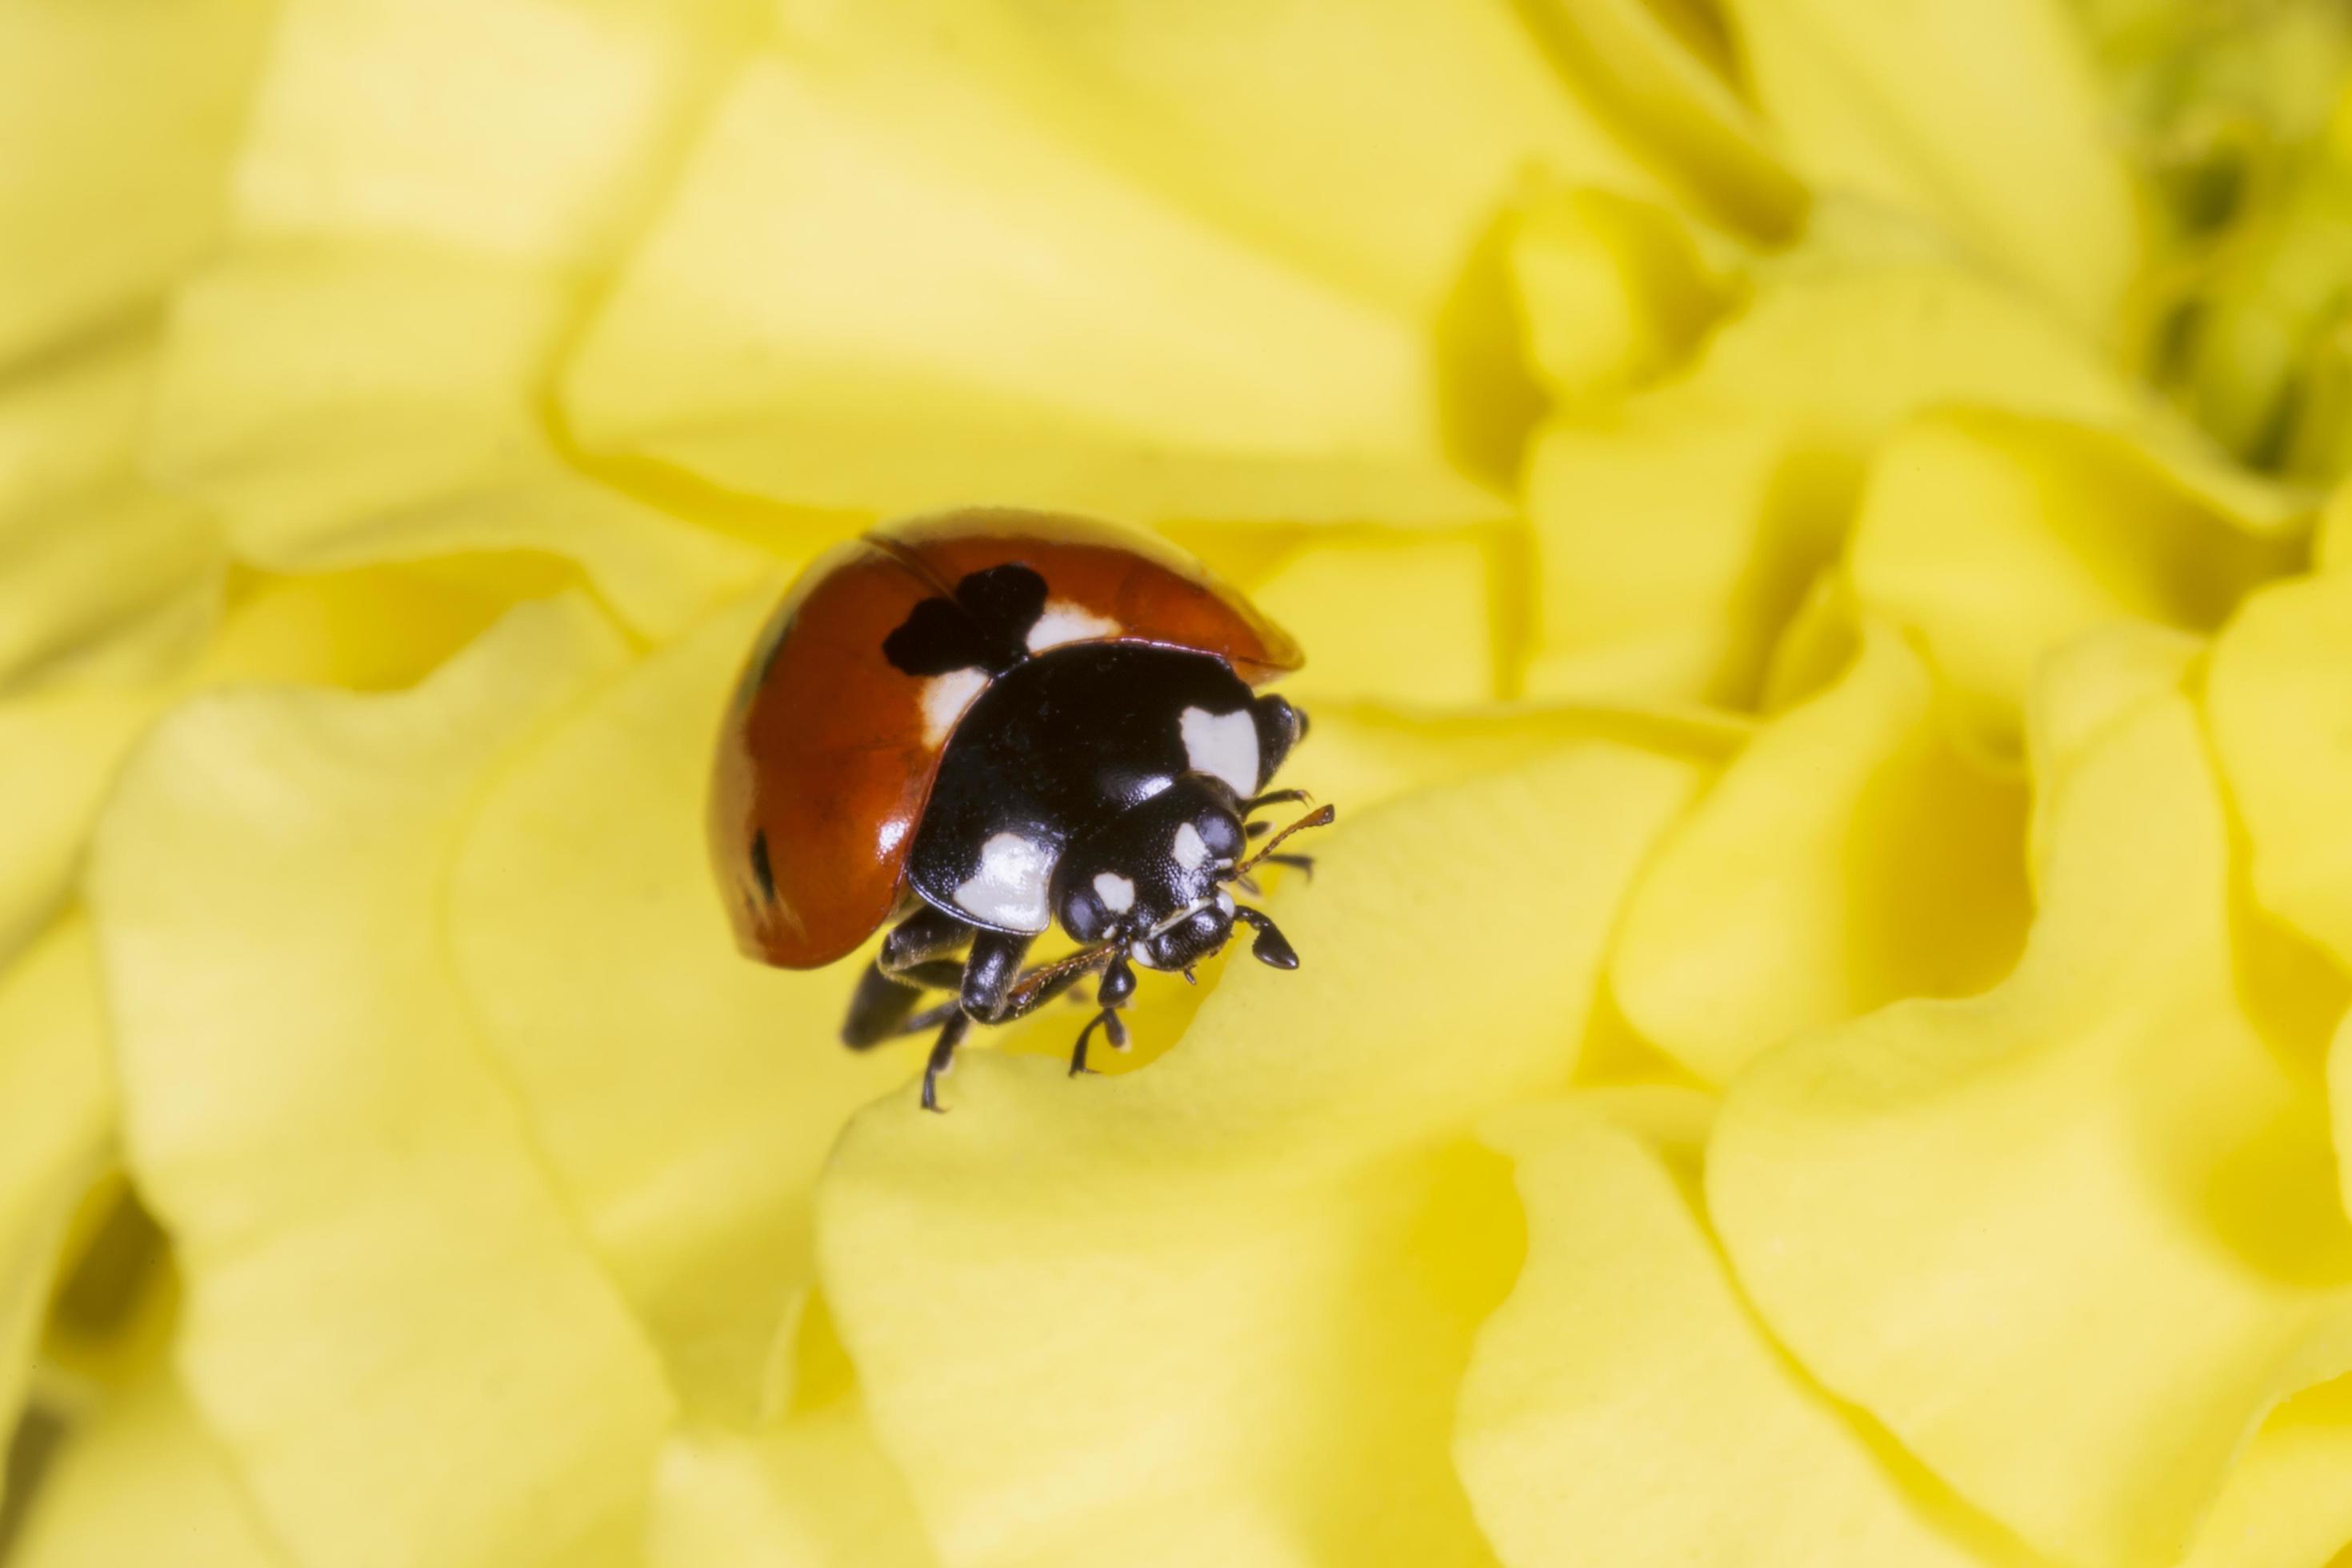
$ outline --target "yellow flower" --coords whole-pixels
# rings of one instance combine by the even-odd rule
[[[2315,1568],[2352,1544],[2352,491],[2326,492],[2349,450],[2342,31],[2318,9],[2191,28],[2179,6],[2024,0],[1303,0],[1250,5],[710,0],[0,0],[0,1419],[17,1434],[0,1505],[5,1568],[166,1562],[208,1567],[1551,1563]],[[876,518],[977,500],[1096,510],[1159,529],[1202,554],[1305,643],[1313,734],[1285,774],[1341,807],[1315,876],[1269,889],[1304,967],[1206,966],[1200,988],[1146,985],[1133,1056],[1066,1078],[1071,1015],[1040,1013],[965,1058],[948,1118],[915,1108],[919,1044],[852,1056],[834,1044],[851,969],[786,973],[736,956],[700,842],[709,741],[748,646],[796,568]],[[2210,203],[2231,148],[2249,199]]]

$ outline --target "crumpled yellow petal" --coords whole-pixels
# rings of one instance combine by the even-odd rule
[[[1538,624],[1528,689],[1544,695],[1747,702],[1756,694],[1774,637],[1844,537],[1864,464],[1882,437],[1917,410],[1953,401],[2038,410],[2129,431],[2168,468],[2267,522],[2290,506],[2261,487],[2215,479],[2198,451],[2091,351],[2020,296],[1959,266],[1914,229],[1831,205],[1816,217],[1807,245],[1756,271],[1753,301],[1715,331],[1685,374],[1614,408],[1580,408],[1546,425],[1531,450],[1525,492],[1538,551]]]
[[[2017,747],[2026,692],[2042,656],[2071,636],[2105,621],[2129,616],[2200,631],[2216,627],[2247,591],[2294,565],[2302,547],[2294,537],[2262,537],[2180,487],[2162,468],[2106,433],[1980,410],[1925,416],[1898,433],[1879,453],[1862,502],[1848,558],[1851,579],[1864,605],[1920,636],[1967,728],[1997,752]]]
[[[690,1426],[671,1436],[656,1468],[647,1535],[647,1568],[735,1568],[745,1563],[793,1564],[794,1568],[932,1568],[938,1560],[921,1529],[903,1479],[877,1441],[855,1378],[819,1298],[811,1296],[812,1310],[799,1321],[793,1352],[793,1406],[783,1417],[751,1434]]]
[[[161,698],[147,689],[120,690],[100,687],[93,689],[43,692],[0,703],[0,796],[8,805],[0,815],[0,963],[17,952],[64,904],[89,832],[121,760],[154,715]]]
[[[496,578],[463,564],[446,573],[390,568],[249,582],[200,655],[185,665],[128,685],[89,668],[57,689],[39,689],[0,704],[0,795],[10,806],[0,817],[0,956],[15,952],[65,900],[86,838],[121,761],[159,711],[186,690],[226,682],[289,681],[376,690],[414,683],[482,629],[510,602]],[[158,617],[128,632],[123,644],[142,643],[169,617]],[[148,662],[144,656],[107,662],[120,675],[123,666]]]
[[[1538,542],[1538,637],[1526,676],[1528,691],[1550,698],[1744,704],[1754,693],[1773,636],[1817,565],[1833,547],[1838,518],[1834,480],[1799,452],[1790,429],[1777,418],[1689,414],[1662,402],[1635,401],[1619,412],[1548,425],[1531,451],[1526,500]]]
[[[836,1130],[851,1112],[907,1077],[908,1050],[850,1053],[837,1040],[855,968],[793,973],[747,962],[737,951],[712,878],[704,825],[710,755],[743,658],[775,597],[773,585],[730,607],[576,708],[488,791],[457,854],[448,910],[456,970],[570,1208],[668,1362],[674,1382],[693,1411],[741,1426],[788,1390],[765,1386],[776,1340],[813,1268],[809,1237],[814,1182]]]
[[[2277,1407],[2242,1456],[2203,1521],[2182,1568],[2310,1568],[2341,1560],[2342,1550],[2352,1537],[2352,1379],[2339,1378],[2296,1394]]]
[[[580,598],[521,608],[416,690],[391,697],[263,689],[194,699],[162,723],[126,771],[101,825],[88,883],[115,1026],[130,1162],[142,1194],[172,1233],[188,1288],[178,1358],[194,1396],[275,1532],[304,1561],[507,1565],[634,1561],[647,1471],[673,1407],[657,1361],[573,1226],[498,1074],[483,1056],[447,963],[442,899],[456,832],[487,781],[532,732],[622,661],[618,634]]]
[[[2338,963],[2352,971],[2352,826],[2345,806],[2352,782],[2352,574],[2339,570],[2268,588],[2251,598],[2215,641],[2205,691],[2218,758],[2247,830],[2253,890],[2263,906],[2326,947]]]
[[[1793,1033],[1850,1019],[1902,995],[1966,995],[2004,974],[2021,943],[2029,910],[2024,874],[2025,793],[2017,783],[1979,771],[1944,737],[1930,672],[1896,634],[1869,624],[1853,662],[1832,687],[1769,723],[1664,846],[1638,885],[1612,958],[1615,998],[1637,1029],[1708,1082],[1725,1082],[1758,1053]]]
[[[1639,141],[1704,207],[1723,222],[1763,239],[1783,239],[1802,216],[1808,195],[1764,127],[1731,83],[1738,69],[1713,10],[1676,4],[1653,5],[1642,0],[1548,0],[1537,11],[1572,79],[1638,134]]]
[[[1479,1330],[1459,1401],[1454,1453],[1480,1523],[1506,1568],[1587,1562],[1623,1568],[1706,1563],[1811,1568],[2021,1563],[2028,1560],[1874,1432],[1807,1381],[1769,1340],[1735,1289],[1694,1206],[1709,1101],[1691,1090],[1634,1089],[1513,1108],[1488,1119],[1481,1137],[1512,1160],[1528,1227],[1528,1257],[1510,1295]]]
[[[154,490],[135,471],[136,434],[156,363],[153,333],[121,333],[98,347],[40,365],[0,384],[0,695],[42,685],[121,683],[151,679],[184,659],[212,627],[221,597],[223,553],[215,527],[198,507]]]
[[[217,531],[202,510],[127,479],[0,516],[0,691],[66,680],[136,680],[166,669],[194,653],[215,622],[221,599],[223,558]]]
[[[1237,959],[1178,1047],[1144,1072],[1070,1081],[1059,1062],[970,1051],[943,1088],[944,1117],[920,1112],[910,1088],[853,1121],[820,1188],[820,1272],[884,1447],[900,1465],[944,1563],[1475,1563],[1483,1552],[1444,1450],[1449,1412],[1472,1329],[1505,1289],[1517,1258],[1517,1216],[1498,1160],[1449,1138],[1497,1097],[1563,1081],[1573,1061],[1608,928],[1632,870],[1692,786],[1688,764],[1617,746],[1589,743],[1513,771],[1390,803],[1326,835],[1315,881],[1286,883],[1270,903],[1304,960],[1287,975]]]
[[[100,1170],[112,1134],[114,1095],[94,947],[86,923],[77,919],[58,923],[36,946],[0,973],[0,1432],[13,1431],[25,1390],[27,1370],[69,1220],[85,1189]]]
[[[2280,1401],[2352,1365],[2352,1239],[2337,1205],[2316,1063],[2322,1030],[2245,1012],[2235,973],[2225,814],[2191,710],[2178,697],[2146,702],[2111,722],[2057,779],[2041,912],[2016,972],[1999,989],[1969,1001],[1906,1000],[1841,1028],[1800,1037],[1758,1061],[1731,1089],[1707,1155],[1708,1205],[1741,1284],[1776,1334],[1828,1388],[1874,1415],[1955,1489],[2057,1560],[2103,1567],[2177,1562],[2244,1443]]]
[[[1544,189],[1530,195],[1515,226],[1507,258],[1534,365],[1556,396],[1570,404],[1615,395],[1655,379],[1687,355],[1728,301],[1727,286],[1705,262],[1688,227],[1672,209],[1601,188]]]
[[[2111,725],[2152,702],[2170,700],[2182,690],[2207,644],[2203,638],[2166,626],[2137,621],[2111,622],[2053,648],[2042,659],[2024,725],[2028,776],[2044,782],[2070,775]],[[2036,791],[2032,803],[2027,865],[2035,887],[2041,886],[2058,838],[2057,825],[2063,795],[2046,786]]]
[[[2346,742],[2347,678],[2352,666],[2352,575],[2339,570],[2270,588],[2252,598],[2215,641],[2204,693],[2218,759],[2247,833],[2253,893],[2262,905],[2320,944],[2341,970],[2352,971],[2352,832],[2344,820],[2342,793],[2352,773],[2352,746]],[[2336,1030],[2326,1066],[2342,1203],[2352,1211],[2352,1021]]]
[[[961,8],[950,28],[925,4],[793,9],[786,37],[740,78],[571,367],[564,406],[591,447],[654,454],[737,489],[783,500],[869,512],[915,511],[990,498],[1159,521],[1227,519],[1430,523],[1496,518],[1504,507],[1449,458],[1429,362],[1442,292],[1526,153],[1558,148],[1570,168],[1627,167],[1551,82],[1517,27],[1488,10],[1396,0],[1386,5],[1187,17],[1181,42],[1118,17],[1079,31],[1046,9]],[[1431,111],[1396,116],[1401,93]]]
[[[178,1379],[160,1362],[137,1384],[112,1398],[73,1431],[49,1468],[8,1559],[12,1568],[122,1568],[134,1564],[171,1564],[173,1568],[284,1568],[289,1562],[255,1518],[224,1454],[192,1408]]]
[[[1817,189],[1857,193],[1924,214],[1995,266],[2030,283],[2095,342],[2113,332],[2123,292],[2141,259],[2140,219],[2122,161],[2111,140],[2067,10],[2054,0],[1971,0],[1968,5],[1887,6],[1874,0],[1730,0],[1725,8],[1762,111],[1804,175]]]
[[[1250,591],[1252,602],[1311,651],[1306,668],[1284,680],[1284,694],[1309,709],[1324,698],[1373,700],[1399,705],[1460,706],[1486,702],[1500,695],[1504,658],[1497,605],[1509,595],[1510,542],[1497,531],[1364,531],[1335,529],[1316,533]]]
[[[220,224],[223,194],[246,106],[247,87],[265,41],[272,7],[264,0],[185,0],[180,4],[129,6],[26,4],[0,8],[0,145],[10,149],[0,180],[0,366],[106,326],[146,307],[213,242]]]
[[[902,1481],[877,1446],[862,1410],[853,1404],[789,1422],[772,1432],[748,1436],[721,1432],[683,1434],[668,1441],[656,1471],[647,1558],[649,1568],[735,1568],[746,1563],[792,1564],[795,1568],[927,1568],[937,1560],[919,1527]]]
[[[1286,7],[1211,11],[1162,0],[1097,16],[1079,30],[1050,2],[1001,0],[975,7],[933,0],[884,0],[854,7],[786,0],[783,49],[843,70],[881,70],[918,95],[945,74],[973,79],[1121,170],[1168,191],[1211,220],[1362,296],[1419,312],[1447,293],[1476,235],[1521,169],[1538,163],[1562,175],[1647,193],[1658,184],[1627,141],[1553,70],[1543,37],[1508,10],[1427,0],[1308,0]],[[922,132],[950,134],[957,122],[934,109]]]
[[[387,690],[415,684],[477,637],[510,608],[516,596],[471,563],[429,563],[419,568],[383,566],[293,577],[247,577],[214,637],[185,679],[193,686],[257,682],[294,682],[365,691]]]
[[[2312,506],[2309,495],[2240,468],[2152,394],[2124,377],[2094,341],[2070,330],[2033,298],[1962,262],[1938,237],[1871,209],[1824,201],[1808,226],[1807,243],[1757,265],[1755,306],[1710,339],[1692,392],[1700,402],[1728,410],[1790,413],[1830,450],[1859,462],[1871,443],[1910,416],[1943,403],[1977,404],[2095,426],[2129,442],[2179,483],[2255,531],[2273,531],[2299,522]]]
[[[1707,769],[1737,754],[1757,728],[1749,718],[1717,709],[1554,704],[1501,704],[1477,710],[1402,711],[1374,703],[1322,702],[1310,709],[1312,728],[1282,775],[1352,813],[1392,796],[1459,784],[1484,773],[1512,771],[1567,744],[1595,741],[1614,742],[1684,758]]]
[[[585,478],[561,458],[541,410],[553,363],[583,306],[583,292],[647,201],[682,130],[747,19],[728,3],[551,5],[511,0],[385,5],[373,0],[297,0],[287,7],[238,167],[238,243],[219,267],[181,293],[153,432],[157,468],[219,510],[240,556],[274,571],[310,572],[479,552],[536,552],[578,562],[600,592],[637,627],[667,634],[749,582],[763,566],[754,552]]]

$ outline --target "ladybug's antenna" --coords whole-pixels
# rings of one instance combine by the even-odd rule
[[[1237,880],[1247,876],[1252,868],[1274,857],[1274,851],[1286,839],[1297,832],[1309,828],[1328,826],[1335,820],[1335,807],[1328,803],[1273,835],[1255,853],[1222,874],[1221,880]]]
[[[1047,999],[1064,990],[1084,973],[1105,965],[1119,944],[1116,942],[1108,942],[1081,949],[1050,963],[1039,965],[1022,974],[1008,990],[1008,999],[1016,1004],[1031,1004]]]

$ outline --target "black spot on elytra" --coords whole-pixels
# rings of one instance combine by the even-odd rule
[[[763,830],[755,831],[750,849],[750,861],[752,872],[765,900],[772,903],[776,895],[772,869]]]
[[[910,676],[929,677],[973,667],[999,673],[1027,658],[1026,636],[1043,613],[1048,589],[1041,574],[1016,562],[970,574],[958,584],[952,597],[933,597],[919,602],[903,623],[886,638],[882,649],[893,667]]]

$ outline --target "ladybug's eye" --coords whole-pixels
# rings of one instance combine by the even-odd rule
[[[1231,817],[1222,813],[1213,813],[1202,817],[1199,824],[1199,831],[1210,855],[1219,860],[1231,860],[1240,854],[1244,842],[1241,826]]]
[[[1080,884],[1070,890],[1064,901],[1061,921],[1071,935],[1082,942],[1097,940],[1108,932],[1119,916],[1133,907],[1138,893],[1133,880],[1107,870],[1095,876],[1089,884]]]

